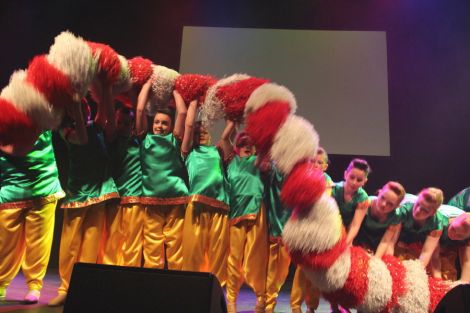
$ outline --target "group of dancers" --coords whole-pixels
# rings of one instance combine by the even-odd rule
[[[278,294],[288,274],[290,258],[282,239],[282,230],[292,212],[282,204],[280,193],[284,178],[267,156],[257,154],[249,136],[242,131],[236,134],[237,123],[228,118],[219,142],[214,146],[208,130],[198,119],[198,99],[187,103],[175,89],[171,102],[176,110],[167,106],[158,107],[149,119],[146,105],[152,96],[150,78],[141,88],[135,109],[123,106],[115,107],[111,87],[104,84],[93,90],[97,110],[92,120],[88,103],[83,99],[79,105],[67,107],[67,116],[58,130],[67,147],[69,164],[64,192],[60,184],[52,143],[52,131],[44,131],[26,156],[15,156],[9,146],[1,146],[0,166],[0,300],[5,299],[8,286],[22,267],[29,290],[24,299],[26,303],[38,303],[51,250],[55,211],[58,202],[64,211],[59,260],[60,285],[57,296],[48,303],[54,306],[64,304],[74,263],[81,262],[178,270],[212,272],[226,289],[228,312],[235,312],[238,293],[243,282],[252,288],[256,296],[255,312],[273,312]],[[329,164],[327,152],[320,147],[311,162],[323,172],[327,191],[337,202],[346,234],[346,244],[362,246],[375,256],[395,255],[403,259],[417,258],[433,277],[446,279],[470,281],[470,250],[467,239],[470,235],[470,189],[465,189],[443,206],[443,192],[437,188],[425,188],[416,196],[407,194],[399,182],[387,182],[378,192],[377,197],[369,197],[363,188],[370,172],[369,164],[363,159],[353,159],[344,173],[344,180],[335,184],[326,172]],[[291,312],[300,312],[304,300],[310,313],[319,306],[320,293],[306,277],[300,266],[296,268],[291,294]],[[332,311],[345,310],[332,302]]]

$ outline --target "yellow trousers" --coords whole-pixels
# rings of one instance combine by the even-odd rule
[[[45,275],[50,255],[54,229],[55,209],[57,201],[54,201],[41,206],[30,208],[17,208],[0,210],[0,288],[6,288],[16,275],[21,267],[22,268],[29,290],[41,290],[43,285],[43,279]]]
[[[105,203],[99,203],[82,208],[70,209],[64,209],[64,217],[61,237],[59,259],[59,271],[61,282],[58,291],[60,294],[67,293],[74,264],[77,262],[92,263],[97,263],[100,249],[102,242],[102,232],[105,220]]]
[[[268,246],[267,223],[265,214],[265,208],[261,207],[259,212],[255,221],[243,220],[236,224],[230,226],[230,250],[228,258],[228,274],[226,286],[226,294],[228,303],[235,303],[241,286],[244,281],[252,288],[257,298],[257,303],[264,303],[265,299],[268,255]]]
[[[313,286],[310,281],[305,275],[305,274],[300,266],[297,266],[296,269],[292,286],[290,302],[292,310],[300,309],[303,301],[305,300],[306,304],[312,311],[317,309],[319,305],[320,292]]]
[[[148,205],[145,210],[144,229],[143,233],[144,239],[143,245],[144,267],[149,268],[165,268],[165,259],[167,264],[167,268],[173,270],[181,270],[182,266],[182,240],[184,217],[186,204],[181,205]]]
[[[124,237],[122,249],[122,257],[120,265],[126,266],[141,267],[142,265],[142,251],[144,238],[143,233],[145,213],[145,210],[143,206],[139,204],[124,204],[119,207],[122,215],[122,220],[121,229]]]
[[[120,265],[122,262],[122,250],[125,237],[124,236],[122,226],[122,212],[116,203],[107,203],[105,210],[105,225],[103,231],[103,239],[102,252],[100,250],[99,263],[110,265]]]
[[[196,202],[191,202],[186,209],[183,231],[183,265],[181,269],[191,271],[210,272],[214,274],[223,287],[225,285],[227,277],[227,257],[229,249],[229,228],[227,211]]]
[[[266,310],[274,311],[274,308],[277,302],[277,298],[280,290],[285,281],[289,271],[290,258],[288,254],[287,250],[283,244],[279,241],[277,242],[269,242],[269,249],[268,264],[266,286]]]

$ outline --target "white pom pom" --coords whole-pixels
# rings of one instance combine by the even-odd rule
[[[290,250],[298,250],[304,253],[313,252],[323,252],[335,246],[340,239],[341,235],[342,223],[337,204],[328,194],[324,193],[314,205],[306,216],[298,217],[294,219],[289,219],[284,227],[282,236],[284,241]],[[328,224],[328,228],[323,226]]]
[[[65,31],[57,36],[54,43],[50,48],[47,58],[47,61],[63,72],[69,77],[73,88],[82,98],[87,94],[88,89],[96,74],[98,61],[97,58],[93,58],[92,52],[89,46],[83,39],[72,34],[71,32]]]
[[[242,80],[250,78],[250,76],[243,74],[235,74],[219,80],[207,90],[205,100],[201,107],[200,115],[202,123],[207,127],[209,127],[217,120],[224,118],[224,105],[216,96],[217,92],[220,87],[232,84]]]
[[[351,258],[350,249],[348,249],[339,256],[337,260],[333,263],[331,267],[325,270],[314,271],[310,269],[303,269],[306,275],[314,286],[315,286],[322,292],[332,292],[343,288],[349,275],[351,268]]]
[[[266,83],[254,90],[247,101],[244,112],[246,116],[251,113],[257,110],[266,104],[271,101],[283,101],[288,102],[291,108],[291,114],[294,114],[297,108],[296,100],[293,94],[286,87],[272,83]]]
[[[9,85],[2,90],[0,96],[14,105],[18,110],[23,112],[29,116],[41,130],[50,129],[54,129],[58,127],[62,119],[63,115],[62,110],[58,110],[49,103],[43,94],[42,94],[33,86],[25,81],[26,75],[26,71],[20,70],[22,71],[15,71],[11,76]]]
[[[271,158],[275,161],[278,167],[285,176],[290,172],[297,162],[314,157],[319,143],[319,138],[318,134],[310,123],[306,120],[300,117],[294,115],[289,117],[278,131],[274,139],[273,145],[270,151]]]
[[[124,56],[120,55],[119,54],[120,68],[120,73],[118,78],[116,82],[115,82],[112,87],[114,96],[127,91],[132,87],[132,82],[131,80],[129,68],[127,60]]]
[[[368,288],[362,304],[358,305],[358,311],[363,312],[382,312],[390,300],[392,295],[392,278],[386,264],[380,259],[374,256],[369,259],[368,271],[367,275],[368,279]]]
[[[408,260],[402,262],[406,270],[405,282],[406,286],[406,293],[398,299],[399,309],[395,312],[406,313],[428,313],[430,293],[428,283],[428,277],[425,270],[420,261],[416,260]]]
[[[174,86],[177,78],[180,74],[174,70],[163,66],[157,65],[152,65],[153,72],[151,76],[152,86],[152,92],[146,105],[146,113],[151,116],[155,115],[157,107],[162,106],[166,106],[170,100],[173,95]]]

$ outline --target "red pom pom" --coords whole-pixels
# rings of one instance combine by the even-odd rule
[[[32,85],[41,93],[45,96],[49,103],[55,107],[63,109],[66,105],[72,101],[72,90],[71,83],[68,76],[48,62],[45,55],[40,56],[35,56],[28,66],[26,81]]]
[[[297,164],[286,178],[281,191],[281,200],[287,207],[294,208],[298,212],[310,209],[313,205],[320,197],[324,192],[326,188],[326,182],[325,177],[322,171],[314,167],[313,163],[309,161]]]
[[[405,277],[406,275],[406,269],[401,261],[397,258],[393,256],[389,255],[382,256],[382,258],[388,269],[392,278],[392,294],[390,300],[387,304],[386,309],[385,307],[384,312],[392,312],[393,308],[397,306],[399,298],[404,295],[407,290],[406,287]]]
[[[331,302],[339,304],[346,308],[353,308],[363,303],[366,294],[368,289],[368,272],[370,256],[366,253],[364,249],[357,247],[351,247],[351,265],[348,277],[343,288],[331,293],[323,293],[325,299]]]
[[[430,277],[428,279],[428,284],[430,293],[429,312],[434,312],[436,307],[439,303],[441,300],[450,289],[448,282],[446,282],[441,279]]]
[[[36,126],[34,123],[24,112],[20,111],[12,104],[10,102],[0,98],[0,144],[4,145],[15,144],[27,143],[31,142],[31,137],[35,135]]]
[[[224,105],[224,111],[227,118],[234,121],[239,122],[243,121],[244,111],[245,105],[252,92],[261,85],[269,81],[265,79],[256,78],[252,77],[247,79],[241,80],[228,85],[222,86],[217,90],[216,96]]]
[[[131,79],[134,84],[141,86],[150,78],[153,72],[152,66],[153,62],[148,59],[141,57],[134,57],[128,61]]]
[[[180,93],[184,100],[186,104],[193,100],[198,100],[200,104],[204,101],[205,95],[208,88],[214,84],[215,84],[216,80],[211,76],[195,74],[184,74],[179,76],[176,80],[175,85],[175,89]]]
[[[87,41],[87,43],[91,49],[94,56],[98,56],[98,61],[99,67],[98,76],[104,81],[111,84],[115,82],[119,76],[121,67],[118,55],[110,46],[104,44]]]
[[[271,101],[249,115],[246,119],[246,126],[245,130],[251,138],[260,154],[267,155],[273,143],[273,140],[277,132],[287,118],[290,112],[290,107],[289,103],[281,101]]]
[[[287,247],[290,256],[293,263],[301,265],[314,270],[325,270],[331,267],[332,265],[338,258],[347,249],[346,238],[346,232],[343,226],[341,236],[339,240],[332,248],[320,253],[316,252],[305,253],[300,250],[296,250],[292,251]]]

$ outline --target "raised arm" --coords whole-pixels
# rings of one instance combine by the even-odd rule
[[[146,103],[147,103],[149,97],[149,93],[151,89],[151,80],[149,79],[142,87],[137,100],[136,117],[136,132],[137,136],[141,137],[145,135],[147,131],[148,127],[147,122],[147,117],[144,112]]]
[[[173,131],[173,135],[177,138],[181,140],[182,139],[185,132],[185,123],[187,112],[186,104],[185,103],[182,97],[179,93],[178,91],[174,90],[173,93],[174,98],[176,106],[176,110],[175,123]],[[192,100],[195,101],[197,105],[197,100]]]
[[[358,233],[363,220],[367,212],[367,210],[369,206],[369,201],[367,200],[358,204],[355,210],[354,216],[349,227],[348,233],[347,234],[346,241],[348,245],[351,245],[354,239],[357,235]]]
[[[231,141],[231,137],[233,136],[235,128],[235,124],[234,122],[230,120],[226,120],[226,124],[221,136],[219,143],[219,145],[222,150],[224,155],[224,159],[227,160],[233,153],[233,145]]]
[[[107,141],[112,141],[115,135],[116,130],[115,115],[114,104],[112,92],[112,86],[109,84],[103,84],[99,82],[94,85],[96,85],[95,89],[97,104],[97,113],[95,119],[95,123],[101,126],[104,131],[105,135]]]
[[[197,104],[197,100],[192,100],[194,101],[191,101],[188,109],[187,112],[185,123],[184,134],[181,146],[181,151],[183,155],[188,155],[191,150],[193,142],[194,127],[195,117],[196,119]]]
[[[75,123],[75,127],[69,127],[61,128],[59,132],[61,136],[64,140],[73,144],[80,145],[85,145],[88,141],[88,137],[86,127],[86,122],[82,110],[82,105],[80,102],[76,102],[71,105],[67,107],[68,115],[73,119]]]

